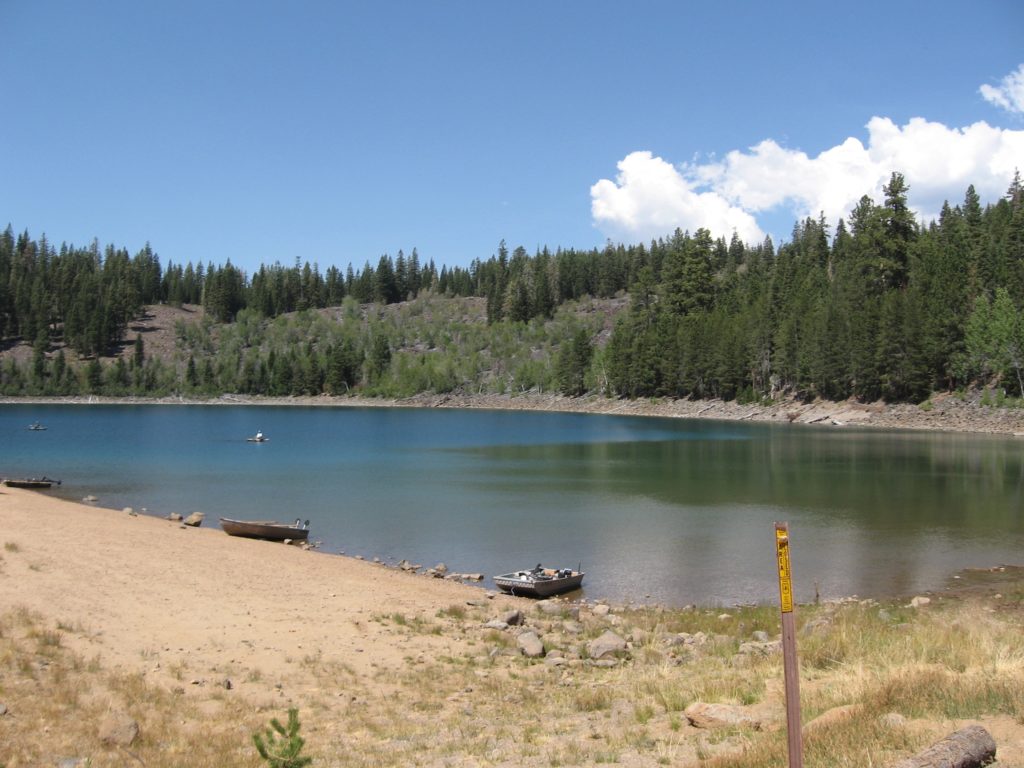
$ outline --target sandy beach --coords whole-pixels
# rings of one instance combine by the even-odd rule
[[[31,491],[0,488],[0,518],[4,541],[18,542],[17,556],[7,555],[4,578],[0,580],[0,605],[26,605],[59,621],[83,625],[82,652],[98,653],[112,665],[133,665],[143,653],[157,661],[168,656],[180,661],[183,653],[197,677],[244,679],[252,670],[272,667],[285,673],[268,684],[290,682],[288,672],[295,661],[314,653],[328,660],[342,660],[359,672],[402,665],[404,656],[452,651],[444,637],[427,636],[396,643],[381,643],[384,628],[368,620],[377,612],[435,613],[454,603],[485,599],[485,590],[450,581],[409,574],[375,564],[274,543],[226,536],[210,518],[197,528],[162,519],[62,501]]]

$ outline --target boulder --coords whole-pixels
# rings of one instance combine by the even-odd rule
[[[204,513],[196,511],[191,513],[188,517],[183,520],[183,525],[194,527],[200,527],[205,517]]]
[[[544,656],[544,647],[542,642],[538,636],[532,631],[526,631],[519,635],[517,639],[517,644],[523,655],[529,658],[538,658]]]
[[[749,727],[755,730],[761,730],[761,721],[744,708],[732,705],[713,703],[696,702],[685,709],[684,714],[694,727],[705,729],[710,729],[733,726]]]
[[[738,653],[741,654],[755,656],[768,656],[781,652],[781,641],[755,642],[751,641],[743,643],[739,646]]]
[[[537,603],[537,606],[540,612],[546,615],[561,615],[565,612],[566,606],[564,602],[556,600],[544,600]]]
[[[570,620],[566,620],[562,625],[565,632],[570,634],[577,635],[582,634],[584,630],[583,626],[578,621]]]
[[[130,747],[139,736],[139,724],[125,713],[111,712],[104,717],[99,726],[98,737],[102,743],[112,746]]]
[[[855,704],[849,704],[835,707],[826,711],[808,722],[803,726],[802,730],[804,734],[812,733],[835,724],[843,722],[861,714],[863,706]]]
[[[931,599],[923,596],[915,596],[910,602],[910,607],[914,608],[918,608],[923,607],[931,603]]]
[[[518,626],[523,624],[523,614],[519,609],[510,611],[503,616],[501,620],[508,625],[513,626]]]
[[[172,512],[168,514],[167,518],[169,521],[180,522],[183,520],[183,516],[179,513]]]
[[[588,644],[588,653],[591,659],[600,659],[606,656],[610,656],[626,650],[626,641],[614,632],[610,630],[606,630],[603,634]]]

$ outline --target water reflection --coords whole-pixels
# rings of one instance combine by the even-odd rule
[[[773,521],[790,522],[796,598],[905,593],[936,587],[956,568],[1020,561],[1024,524],[1021,514],[1022,442],[996,437],[581,415],[415,409],[7,406],[0,409],[0,468],[3,474],[50,475],[65,480],[58,492],[76,499],[93,492],[106,507],[146,507],[156,514],[204,510],[209,517],[311,518],[326,551],[447,564],[455,570],[497,574],[543,562],[553,566],[584,566],[587,596],[666,602],[756,602],[776,599]],[[260,428],[272,441],[254,448],[243,439]],[[34,435],[24,427],[38,419],[50,430]]]

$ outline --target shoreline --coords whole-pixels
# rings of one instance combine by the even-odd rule
[[[0,523],[4,531],[0,562],[0,646],[10,661],[0,716],[0,761],[13,765],[124,765],[125,753],[154,768],[182,765],[252,766],[252,735],[291,708],[300,710],[309,755],[328,765],[344,754],[350,764],[388,768],[492,765],[498,768],[615,764],[636,768],[668,762],[692,768],[782,743],[784,707],[777,611],[755,608],[662,610],[484,595],[479,588],[407,573],[344,556],[318,557],[297,547],[227,536],[218,530],[76,503],[25,490],[0,487]],[[804,727],[854,728],[862,718],[847,715],[878,700],[877,689],[907,679],[977,691],[994,669],[1012,693],[1020,678],[1018,570],[1004,588],[997,573],[979,572],[970,592],[944,593],[912,606],[868,600],[800,606],[802,660],[813,671],[801,682],[812,719]],[[896,738],[875,747],[875,756],[904,756],[969,723],[980,723],[998,743],[1001,762],[1019,765],[1024,739],[1018,716],[1000,709],[1004,698],[953,718],[934,708],[914,714],[915,697],[893,707]],[[920,678],[921,649],[949,658],[950,670]],[[833,748],[863,754],[863,728]],[[706,711],[740,715],[733,723],[704,719]],[[832,663],[833,647],[842,649],[844,664]],[[850,643],[865,632],[870,642]]]
[[[1024,437],[1024,409],[981,405],[978,393],[962,397],[949,393],[937,394],[924,405],[818,401],[806,403],[790,398],[766,404],[741,404],[735,401],[658,399],[628,400],[589,395],[577,398],[531,392],[516,394],[420,394],[406,398],[377,398],[358,396],[301,396],[279,397],[228,395],[205,399],[178,396],[161,398],[88,396],[60,397],[0,397],[0,405],[164,405],[219,406],[436,408],[565,412],[589,414],[799,424],[836,428],[851,427],[996,435]]]

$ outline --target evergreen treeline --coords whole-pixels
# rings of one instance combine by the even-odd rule
[[[880,205],[866,196],[833,233],[822,217],[797,223],[788,244],[729,242],[704,230],[676,233],[646,245],[534,252],[500,246],[496,255],[465,268],[421,264],[418,254],[385,256],[357,271],[306,264],[262,266],[251,278],[231,264],[161,265],[149,245],[133,256],[118,248],[60,246],[7,230],[0,235],[0,341],[6,347],[19,340],[33,344],[32,364],[21,368],[11,358],[0,370],[0,391],[9,394],[144,394],[233,392],[276,395],[360,392],[403,396],[421,391],[553,389],[577,396],[591,390],[622,396],[761,398],[785,392],[807,397],[919,400],[935,389],[952,389],[995,377],[1024,395],[1024,334],[1019,309],[1024,299],[1024,202],[1019,174],[1002,200],[983,208],[972,186],[959,206],[945,205],[938,221],[922,227],[906,206],[907,183],[893,173]],[[179,360],[153,360],[137,337],[132,353],[104,366],[99,359],[118,350],[130,321],[148,304],[202,304],[208,320],[178,327]],[[571,318],[569,309],[588,297],[609,298],[629,294],[629,305],[609,333],[599,334],[602,323]],[[485,302],[486,325],[440,311],[434,297],[474,297]],[[412,310],[401,315],[368,314],[364,306],[396,304],[419,296],[431,303],[432,324]],[[342,307],[332,323],[303,310]],[[68,360],[66,347],[86,362]]]

